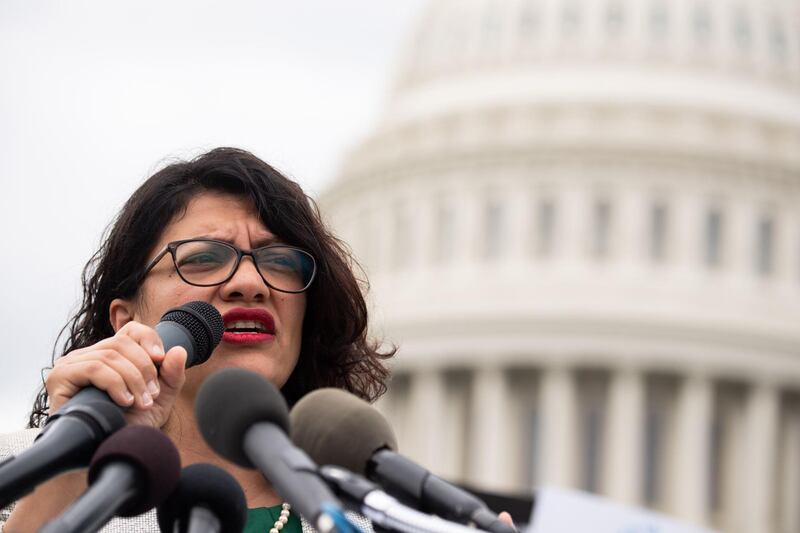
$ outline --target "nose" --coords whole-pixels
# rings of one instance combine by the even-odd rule
[[[252,258],[245,256],[241,260],[235,273],[227,282],[221,285],[220,292],[223,299],[230,300],[242,299],[248,301],[265,301],[269,294],[269,289],[257,270]]]

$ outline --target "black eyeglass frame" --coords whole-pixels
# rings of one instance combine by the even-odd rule
[[[284,244],[271,244],[248,251],[243,250],[230,243],[216,239],[202,238],[193,238],[169,242],[145,268],[140,276],[140,280],[144,280],[147,275],[168,252],[171,256],[174,268],[182,280],[189,285],[201,287],[208,287],[221,285],[229,281],[236,273],[244,256],[250,257],[260,277],[269,288],[281,292],[295,294],[306,292],[315,279],[317,271],[317,262],[312,254],[300,248]],[[177,264],[176,250],[179,246],[189,242],[206,242],[219,244],[227,247],[235,251],[237,255],[234,265],[227,277],[220,282],[209,284],[199,284],[188,281],[181,272]],[[278,288],[269,283],[259,268],[254,252],[270,248],[287,248],[305,254],[311,261],[313,268],[309,281],[302,290],[292,291]]]

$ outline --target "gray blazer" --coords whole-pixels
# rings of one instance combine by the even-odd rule
[[[155,509],[144,514],[130,518],[114,518],[102,529],[100,533],[160,533]],[[31,445],[40,429],[28,429],[6,434],[0,434],[0,462],[9,456],[17,454]],[[347,516],[366,533],[375,533],[369,520],[363,516],[355,513],[347,512]],[[0,510],[0,533],[4,531],[5,524],[15,504],[13,503]],[[306,520],[301,517],[303,533],[316,533]]]

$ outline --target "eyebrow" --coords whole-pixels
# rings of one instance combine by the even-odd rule
[[[259,248],[273,244],[283,244],[283,241],[279,239],[275,235],[271,236],[258,238],[253,241],[254,248]]]
[[[259,248],[273,244],[284,244],[282,240],[273,235],[265,236],[258,237],[253,240],[253,249]],[[226,235],[205,233],[191,238],[211,239],[226,242],[233,245],[233,240]]]

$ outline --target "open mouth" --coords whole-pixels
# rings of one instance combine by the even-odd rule
[[[225,331],[233,333],[271,333],[263,323],[256,321],[247,321],[241,320],[232,322],[230,324],[226,324]]]
[[[262,309],[235,308],[227,312],[223,315],[223,319],[225,326],[225,330],[223,336],[223,340],[227,342],[240,343],[262,342],[273,338],[275,334],[274,320],[271,314]]]

